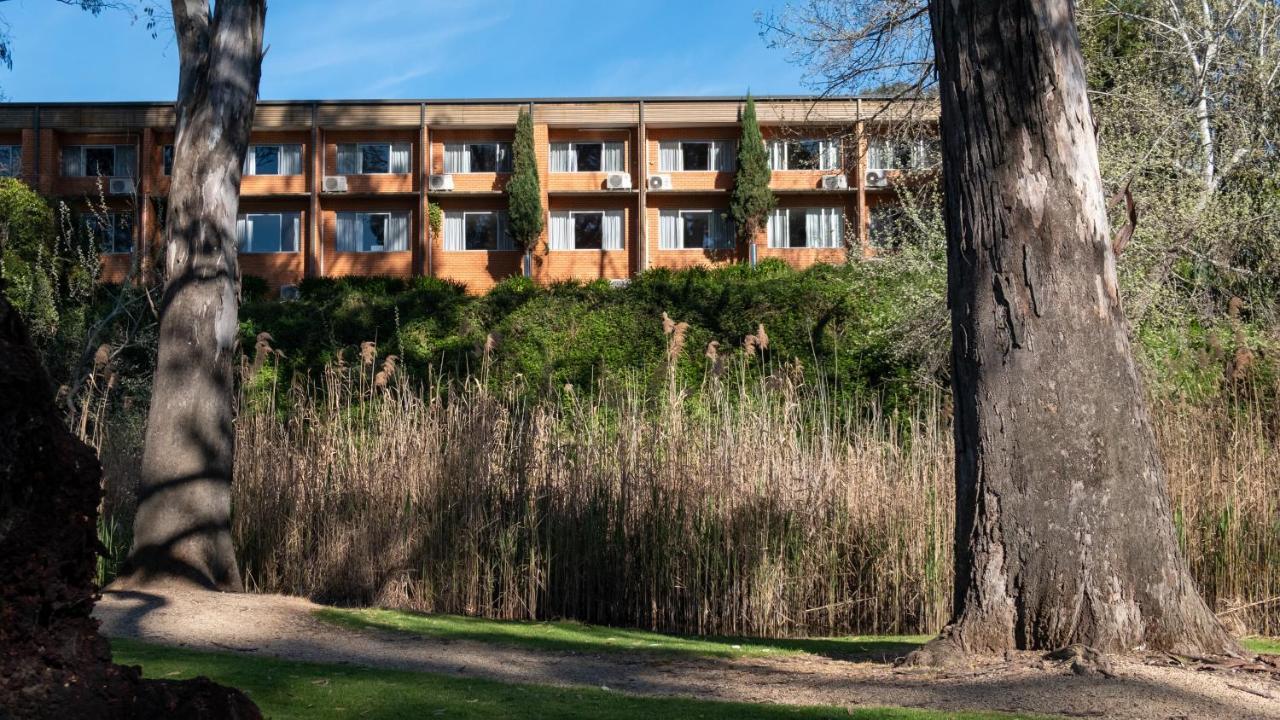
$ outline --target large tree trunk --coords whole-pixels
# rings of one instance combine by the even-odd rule
[[[165,291],[161,309],[158,359],[145,441],[134,542],[130,557],[130,583],[179,578],[213,588],[236,590],[242,588],[230,535],[230,491],[234,450],[232,357],[237,335],[238,285],[236,222],[241,172],[253,121],[261,68],[265,0],[219,0],[211,18],[206,0],[173,0],[173,13],[180,55],[180,71],[174,165],[166,222]]]
[[[970,652],[1057,648],[1078,642],[1111,652],[1153,649],[1198,653],[1228,652],[1237,648],[1198,594],[1177,545],[1162,465],[1155,447],[1121,305],[1081,54],[1071,3],[1066,0],[931,0],[930,7],[941,91],[950,308],[953,333],[957,507],[954,617],[944,642]]]

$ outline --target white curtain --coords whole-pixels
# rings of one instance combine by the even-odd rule
[[[568,143],[552,143],[550,147],[550,172],[572,172],[576,171],[576,155],[573,151],[572,145]]]
[[[605,212],[603,216],[602,240],[602,250],[623,250],[623,210],[614,210]]]
[[[385,248],[386,252],[408,251],[408,245],[410,220],[408,212],[395,212],[390,214],[386,227]]]
[[[337,148],[336,171],[338,175],[353,175],[358,173],[358,153],[356,144],[339,144]]]
[[[412,144],[408,143],[395,143],[391,145],[390,156],[390,173],[395,174],[406,174],[412,172],[411,153]]]
[[[302,174],[302,149],[300,144],[291,144],[281,146],[279,170],[281,175],[298,175]]]
[[[710,155],[710,167],[721,172],[736,170],[736,160],[735,143],[731,141],[725,141],[721,140],[711,142]]]
[[[549,250],[569,250],[574,249],[574,223],[570,212],[551,212],[550,217]]]
[[[237,216],[236,227],[238,252],[242,253],[247,252],[250,242],[249,223],[248,219],[243,213]]]
[[[711,226],[710,239],[711,247],[718,248],[730,248],[734,246],[733,228],[733,224],[727,213],[723,213],[718,211],[712,211],[711,216]]]
[[[514,242],[510,234],[509,221],[509,214],[504,211],[497,212],[497,238],[496,249],[501,250],[511,250],[515,249]]]
[[[511,143],[496,143],[496,166],[497,172],[512,172],[512,162]]]
[[[812,208],[805,210],[806,247],[825,247],[824,229],[825,231],[824,212],[822,209]]]
[[[124,177],[132,177],[136,175],[136,169],[137,165],[136,158],[137,153],[135,145],[119,145],[115,147],[115,162],[113,172],[113,176]]]
[[[82,146],[66,146],[62,148],[62,176],[75,177],[83,176],[84,172],[82,159]]]
[[[787,158],[786,143],[780,140],[774,140],[769,143],[770,166],[772,170],[786,170],[786,162]]]
[[[465,240],[465,214],[461,212],[445,212],[443,226],[444,236],[444,251],[461,251],[466,249]]]
[[[606,172],[623,172],[625,169],[624,152],[624,143],[618,142],[607,142],[603,144],[601,168]]]
[[[672,210],[661,210],[660,215],[660,249],[676,249],[680,247],[680,216],[678,211]]]
[[[673,141],[661,141],[659,144],[659,170],[662,172],[677,172],[682,170],[682,159],[680,143]]]
[[[254,145],[249,145],[245,157],[242,167],[242,176],[250,176],[256,174],[256,153]]]
[[[820,168],[824,170],[838,169],[840,165],[839,152],[840,144],[839,140],[820,141],[820,150],[821,154],[820,163]]]
[[[869,141],[867,151],[868,163],[867,167],[871,170],[877,170],[890,169],[890,162],[892,155],[887,143],[884,139],[876,138]]]
[[[301,223],[300,218],[300,213],[282,213],[282,229],[281,252],[297,252],[299,247]]]
[[[770,215],[767,228],[768,232],[768,246],[772,248],[785,248],[789,246],[789,211],[785,209],[775,209]]]
[[[470,155],[466,144],[445,144],[444,167],[444,174],[466,173],[470,173]]]
[[[336,251],[341,252],[357,252],[361,250],[360,244],[363,226],[366,221],[364,213],[340,212],[336,214]]]

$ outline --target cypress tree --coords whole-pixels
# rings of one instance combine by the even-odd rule
[[[741,117],[741,136],[738,144],[737,169],[730,207],[730,212],[741,238],[750,241],[766,223],[769,215],[776,205],[776,199],[770,187],[771,171],[767,149],[764,143],[757,120],[754,100],[749,93]]]
[[[532,117],[526,109],[522,109],[517,122],[513,146],[513,174],[507,186],[509,205],[509,230],[515,244],[528,254],[542,232],[544,226],[543,209],[541,203],[540,183],[534,146]]]

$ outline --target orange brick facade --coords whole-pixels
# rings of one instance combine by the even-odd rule
[[[733,171],[662,169],[659,152],[664,143],[722,141],[733,149],[739,137],[740,99],[650,99],[626,100],[330,102],[264,102],[259,104],[252,143],[301,147],[300,171],[287,175],[244,175],[241,186],[241,213],[296,213],[301,220],[296,252],[241,252],[241,272],[265,278],[272,287],[293,285],[310,276],[382,275],[404,277],[427,274],[463,284],[480,293],[503,279],[524,273],[523,254],[514,250],[447,250],[443,233],[430,229],[428,205],[437,204],[447,213],[505,211],[507,172],[453,173],[451,191],[430,191],[429,176],[444,174],[446,146],[471,143],[511,143],[518,111],[533,112],[535,150],[547,218],[558,212],[605,211],[623,217],[621,250],[550,250],[546,230],[532,251],[531,274],[539,282],[624,280],[649,267],[681,268],[776,257],[798,267],[867,255],[868,209],[894,200],[893,187],[867,187],[866,141],[873,121],[892,108],[887,101],[864,99],[759,98],[758,111],[764,141],[819,138],[838,143],[839,167],[823,170],[774,170],[771,182],[781,208],[840,208],[846,225],[841,248],[773,248],[763,232],[726,250],[662,248],[660,218],[663,210],[727,210],[734,179]],[[64,201],[73,212],[102,208],[133,216],[133,252],[101,255],[103,280],[121,282],[149,271],[163,242],[162,212],[170,181],[164,170],[165,147],[173,144],[172,108],[157,103],[0,105],[0,144],[22,147],[21,178],[48,197]],[[408,214],[409,244],[403,251],[339,252],[337,215],[343,212],[391,212]],[[106,193],[103,178],[63,176],[63,153],[80,146],[133,146],[137,167],[119,170],[133,179],[132,192]],[[620,143],[632,189],[606,189],[607,172],[551,172],[552,143]],[[407,172],[345,175],[346,191],[325,191],[324,178],[338,175],[339,145],[386,142],[411,148]],[[671,176],[669,188],[649,190],[646,179],[659,174]],[[840,174],[846,178],[847,188],[823,189],[823,177]]]

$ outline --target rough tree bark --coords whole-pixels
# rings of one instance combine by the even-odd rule
[[[160,317],[159,348],[146,436],[134,537],[126,582],[134,585],[169,579],[186,579],[211,588],[236,591],[242,587],[230,536],[230,491],[234,450],[232,356],[236,340],[238,305],[236,226],[241,172],[254,116],[261,69],[265,0],[218,0],[211,16],[207,0],[173,0],[173,13],[180,57],[175,156],[166,222],[165,287]]]
[[[942,637],[924,652],[924,661],[958,650],[982,653],[1018,649],[1054,649],[1078,643],[1109,652],[1155,649],[1199,654],[1228,653],[1238,649],[1197,592],[1176,542],[1163,469],[1156,450],[1122,309],[1079,42],[1070,0],[931,0],[929,7],[940,82],[950,305],[953,337],[957,510],[954,616]]]

